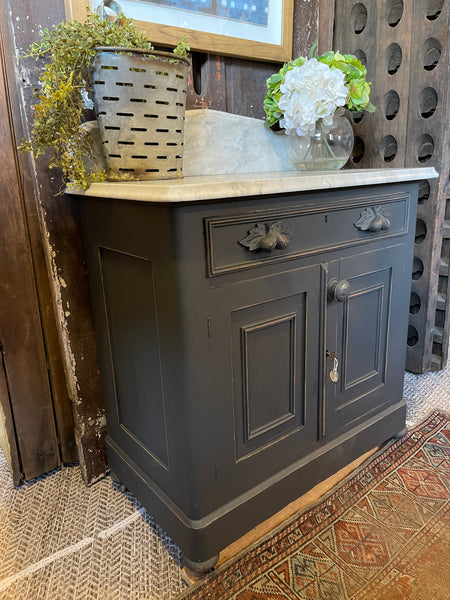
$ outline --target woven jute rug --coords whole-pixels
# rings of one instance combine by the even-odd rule
[[[313,507],[297,515],[263,540],[214,572],[179,597],[186,600],[450,600],[450,417],[440,412],[435,412],[420,425],[386,449],[380,452],[358,471]]]

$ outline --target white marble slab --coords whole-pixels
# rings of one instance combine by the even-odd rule
[[[205,175],[258,172],[289,171],[295,170],[288,158],[286,137],[283,133],[277,134],[266,128],[263,120],[207,109],[187,110],[184,129],[183,172],[185,177]],[[97,122],[92,121],[84,124],[84,127],[90,134],[93,145],[93,159],[87,165],[98,170],[107,169]]]
[[[106,182],[92,185],[83,195],[153,202],[189,202],[200,200],[243,197],[282,193],[397,182],[438,177],[433,168],[382,169],[346,169],[338,171],[296,171],[288,160],[285,134],[276,134],[264,127],[262,120],[206,109],[186,111],[183,169],[184,179],[119,182]],[[96,136],[92,136],[100,154],[102,146]],[[76,194],[84,192],[69,187],[66,192]]]
[[[92,184],[86,192],[68,187],[67,193],[97,197],[113,198],[147,202],[179,203],[228,198],[235,198],[292,192],[302,192],[336,188],[383,184],[435,178],[438,174],[435,168],[418,168],[386,169],[351,169],[335,171],[282,171],[266,173],[250,173],[196,176],[173,180],[158,180],[134,182],[107,182]]]
[[[288,158],[287,151],[286,137],[283,133],[277,134],[266,128],[263,120],[207,109],[187,110],[184,131],[183,173],[185,177],[203,175],[212,175],[238,173],[289,171],[295,170]]]

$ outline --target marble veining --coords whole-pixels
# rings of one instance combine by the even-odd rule
[[[288,159],[286,137],[283,133],[277,134],[266,128],[263,120],[207,109],[186,111],[184,135],[183,172],[185,177],[204,175],[232,174],[257,172],[292,171],[296,170]]]

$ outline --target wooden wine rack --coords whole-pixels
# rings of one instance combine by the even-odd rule
[[[354,54],[367,66],[367,79],[372,82],[372,101],[378,108],[374,114],[354,114],[355,145],[350,167],[361,168],[434,166],[440,175],[438,179],[424,180],[420,184],[413,267],[406,364],[407,370],[420,373],[443,368],[447,362],[450,331],[450,221],[449,157],[450,125],[448,61],[449,0],[335,0],[334,50]]]

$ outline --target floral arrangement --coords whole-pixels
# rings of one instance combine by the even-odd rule
[[[325,126],[331,126],[336,109],[343,107],[355,112],[366,110],[371,113],[376,109],[370,102],[370,83],[366,81],[366,68],[355,56],[331,51],[314,58],[299,57],[283,65],[279,72],[272,75],[267,81],[267,91],[264,101],[264,108],[266,115],[265,126],[270,127],[277,124],[288,134],[294,133],[300,136],[313,135],[316,123],[321,118]]]

